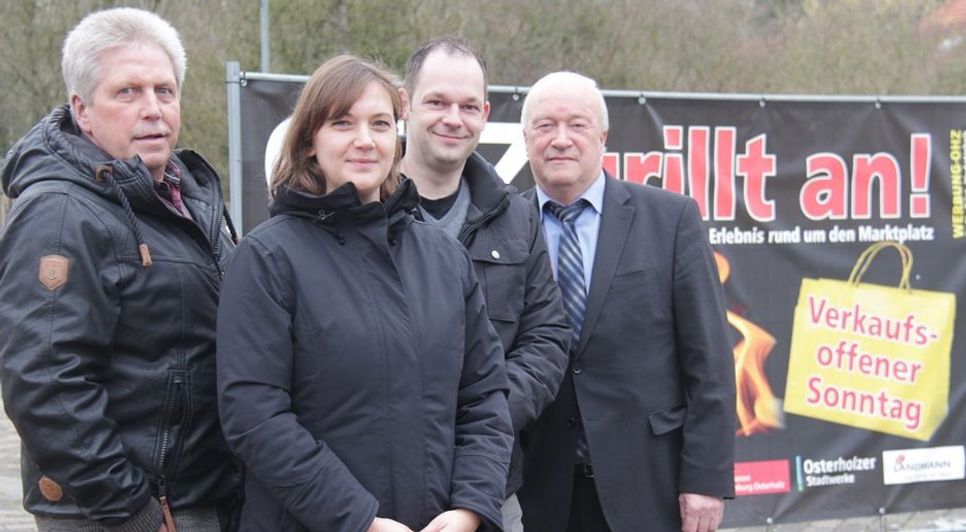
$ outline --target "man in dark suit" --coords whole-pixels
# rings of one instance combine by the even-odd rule
[[[714,531],[722,521],[723,499],[733,497],[735,383],[733,361],[726,331],[723,297],[712,253],[695,203],[682,195],[612,179],[601,170],[608,128],[606,104],[594,81],[574,73],[560,72],[545,76],[532,87],[524,103],[522,120],[529,161],[538,187],[530,193],[540,207],[552,263],[574,333],[568,371],[554,404],[521,436],[526,459],[521,497],[526,532],[643,531]]]

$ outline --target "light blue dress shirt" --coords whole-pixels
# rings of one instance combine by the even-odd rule
[[[585,291],[589,294],[603,206],[603,200],[605,185],[605,176],[602,171],[597,179],[581,194],[580,198],[587,200],[590,204],[590,208],[585,208],[575,221],[575,225],[582,256]],[[559,243],[563,229],[562,222],[555,216],[543,208],[547,202],[554,201],[537,186],[536,192],[554,276],[556,280]]]

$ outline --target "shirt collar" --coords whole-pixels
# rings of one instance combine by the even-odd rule
[[[605,184],[605,175],[602,170],[597,178],[579,197],[588,201],[598,214],[602,213]],[[547,202],[556,201],[551,198],[537,185],[536,190],[538,202],[540,208],[540,212],[543,212],[544,207]]]

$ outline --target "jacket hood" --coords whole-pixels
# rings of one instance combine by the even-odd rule
[[[402,179],[396,191],[383,202],[361,203],[355,185],[348,182],[321,196],[299,191],[286,186],[280,187],[269,208],[271,216],[286,215],[308,218],[329,226],[340,225],[346,222],[359,222],[380,217],[388,216],[391,226],[406,218],[411,219],[411,213],[418,205],[418,194],[414,185],[409,179]]]
[[[151,179],[140,158],[136,156],[128,160],[116,160],[109,156],[84,136],[74,122],[70,109],[66,105],[57,108],[39,122],[9,151],[2,175],[2,187],[5,194],[12,198],[18,197],[30,186],[36,183],[49,180],[68,181],[86,188],[117,202],[116,195],[102,173],[106,169],[119,184],[135,181],[143,181],[142,192],[153,198]],[[128,196],[138,196],[137,192],[125,186]]]
[[[170,214],[155,192],[153,179],[139,156],[124,160],[114,159],[85,137],[74,121],[69,106],[65,105],[55,109],[37,124],[11,148],[0,176],[0,183],[5,194],[12,199],[20,196],[30,187],[38,183],[54,181],[68,182],[86,189],[123,208],[140,247],[145,267],[152,262],[142,239],[134,212],[149,213],[161,216]],[[234,238],[234,229],[222,204],[220,184],[216,172],[201,156],[189,150],[177,150],[170,160],[182,170],[182,175],[190,175],[194,183],[208,191],[207,196],[214,208],[222,210]],[[196,186],[183,181],[185,187]]]
[[[467,160],[464,167],[463,175],[469,186],[473,205],[477,207],[481,212],[486,213],[495,209],[503,202],[505,197],[516,193],[515,187],[506,184],[496,172],[494,166],[487,161],[478,152],[473,152]]]

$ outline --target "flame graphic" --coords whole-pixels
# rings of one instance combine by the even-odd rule
[[[737,415],[740,426],[735,433],[739,436],[748,436],[784,426],[781,404],[781,400],[774,395],[764,371],[764,361],[770,353],[776,342],[774,337],[763,328],[729,310],[726,313],[726,320],[741,334],[741,339],[733,348],[735,367],[737,398]],[[730,274],[730,264],[724,256],[715,251],[714,255],[721,283],[725,284]]]

